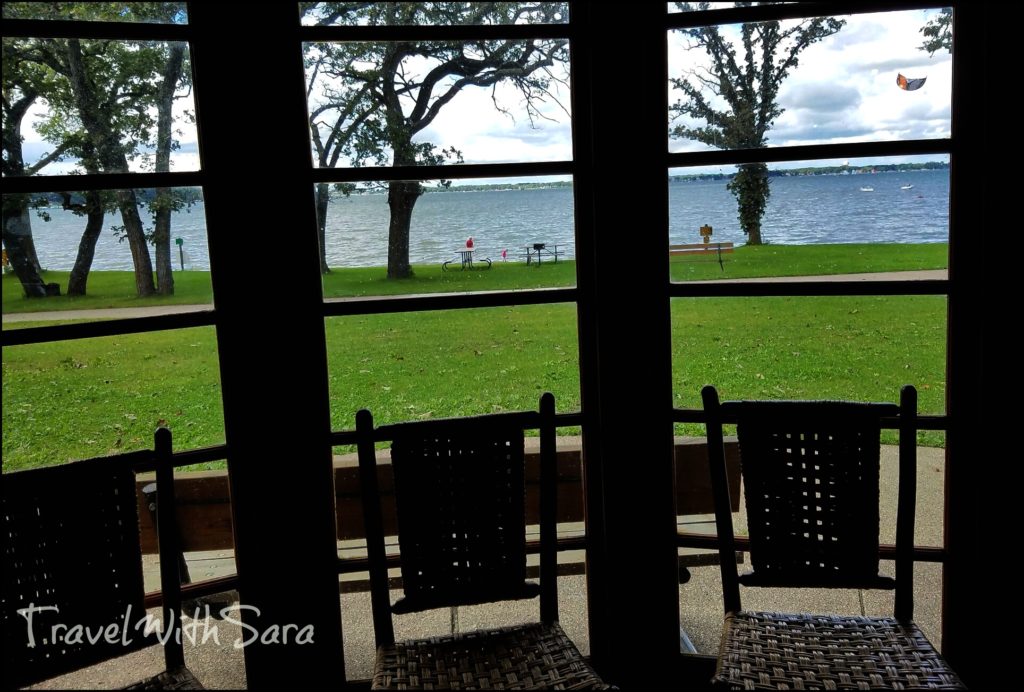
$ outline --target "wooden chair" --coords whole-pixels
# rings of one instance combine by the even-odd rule
[[[540,410],[455,419],[404,423],[375,428],[369,410],[357,413],[358,454],[370,566],[371,598],[377,649],[373,689],[599,689],[605,686],[558,624],[556,577],[556,491],[554,399],[550,392],[541,398]],[[395,643],[392,613],[411,613],[431,609],[530,598],[540,596],[540,622]],[[526,581],[524,429],[541,429],[541,533],[540,584]],[[392,605],[390,599],[374,442],[390,440],[404,596]]]
[[[923,687],[962,688],[961,682],[913,622],[913,550],[915,513],[917,392],[912,386],[902,387],[899,405],[845,402],[745,401],[719,403],[717,391],[708,385],[702,392],[707,421],[707,437],[718,534],[726,616],[714,684],[733,689],[899,689]],[[753,612],[741,610],[739,586],[882,589],[895,589],[894,617],[876,617]],[[894,578],[879,575],[879,496],[880,432],[884,418],[899,420],[899,479]],[[738,577],[728,486],[725,475],[722,422],[736,422],[753,571]]]
[[[3,666],[4,688],[25,686],[159,643],[155,632],[147,635],[139,624],[146,617],[135,472],[156,468],[158,487],[157,521],[163,601],[162,627],[175,629],[163,644],[167,671],[125,689],[204,689],[185,665],[180,630],[179,536],[173,509],[175,505],[170,431],[162,427],[155,434],[155,449],[5,474],[2,479],[3,565],[2,578]]]

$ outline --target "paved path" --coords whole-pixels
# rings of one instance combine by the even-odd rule
[[[2,323],[9,323],[31,321],[45,321],[132,318],[180,313],[200,312],[213,309],[212,304],[204,305],[172,305],[145,307],[54,311],[45,311],[26,313],[3,314]],[[819,281],[866,281],[947,279],[947,269],[878,273],[868,273],[765,278],[727,279],[694,282],[690,283],[753,283],[769,281],[776,282]],[[342,298],[331,301],[346,300]]]

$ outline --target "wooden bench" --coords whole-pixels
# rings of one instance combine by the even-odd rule
[[[670,245],[669,250],[670,256],[681,255],[708,254],[715,254],[722,269],[724,269],[722,254],[727,253],[731,253],[735,250],[732,242],[712,242],[709,243]]]

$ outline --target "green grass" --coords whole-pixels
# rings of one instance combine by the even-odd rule
[[[671,276],[674,281],[892,271],[946,268],[948,251],[946,244],[854,244],[844,245],[738,247],[734,253],[725,255],[723,271],[714,256],[677,256],[670,259]],[[540,266],[527,266],[521,262],[495,262],[490,270],[443,271],[438,264],[414,266],[414,278],[389,282],[382,267],[336,269],[322,278],[325,298],[355,296],[521,289],[575,285],[575,261],[562,261],[556,263],[546,262]],[[90,275],[87,296],[26,299],[17,278],[12,274],[3,275],[3,313],[20,313],[47,310],[66,310],[212,303],[212,289],[208,272],[195,271],[175,272],[176,295],[141,299],[134,295],[134,280],[131,272],[97,271]],[[275,302],[284,292],[280,287],[286,284],[283,270],[258,273],[260,287],[275,294]],[[627,281],[631,272],[643,270],[647,258],[631,254],[622,261],[622,278]],[[47,271],[44,280],[58,283],[66,290],[68,272]]]
[[[673,257],[670,267],[672,281],[683,281],[717,279],[822,275],[871,272],[885,272],[927,269],[945,269],[948,264],[948,245],[944,243],[928,244],[863,244],[790,246],[778,245],[744,246],[736,248],[734,253],[723,255],[723,268],[720,268],[715,255]]]
[[[908,382],[919,386],[922,412],[937,413],[944,411],[945,367],[945,298],[893,296],[889,297],[679,299],[673,300],[673,388],[677,407],[699,407],[700,386],[714,382],[724,397],[842,398],[895,401],[899,386]],[[356,409],[369,406],[379,423],[536,407],[540,392],[553,391],[560,411],[578,410],[580,403],[575,305],[563,304],[333,318],[326,320],[333,429],[352,429]],[[153,429],[163,420],[174,430],[176,450],[222,442],[224,438],[215,338],[212,327],[3,348],[3,467],[5,471],[150,446]],[[941,445],[941,434],[921,433],[924,444]],[[643,377],[643,349],[638,347],[637,377]],[[271,377],[273,372],[261,371],[254,377]],[[681,432],[703,434],[696,426]]]
[[[676,406],[698,408],[700,386],[714,382],[724,398],[840,398],[895,401],[900,384],[913,383],[920,389],[922,413],[944,411],[946,303],[944,297],[862,297],[675,299],[672,304],[673,388]],[[580,403],[575,305],[562,304],[332,318],[326,320],[333,429],[349,429],[358,408],[370,407],[379,423],[536,407],[540,392],[553,391],[560,411],[578,410]],[[174,431],[177,450],[224,442],[215,330],[200,328],[3,348],[3,470],[8,471],[150,446],[153,428],[164,422]],[[946,245],[844,245],[740,248],[726,260],[724,273],[713,257],[676,257],[670,265],[675,280],[689,280],[944,268]],[[414,279],[386,282],[382,268],[336,270],[323,279],[327,297],[566,286],[576,282],[573,261],[528,268],[521,263],[496,263],[491,270],[442,272],[439,266],[417,267]],[[143,300],[127,297],[133,286],[130,272],[93,272],[89,297],[26,300],[14,276],[3,276],[3,312],[210,302],[209,274],[204,272],[176,273],[176,296]],[[261,278],[279,306],[276,275]],[[924,432],[923,444],[942,445],[942,433]],[[680,434],[702,435],[698,426],[679,426]],[[623,264],[622,281],[643,267]],[[47,281],[66,281],[66,273],[47,272]]]
[[[14,273],[4,273],[2,281],[3,314],[49,311],[118,308],[167,305],[198,304],[209,304],[214,301],[209,271],[174,271],[175,294],[170,296],[157,296],[140,299],[135,293],[134,273],[127,271],[92,271],[88,279],[86,296],[65,296],[69,271],[44,271],[43,276],[45,282],[60,284],[62,296],[29,299],[25,297],[20,283]]]

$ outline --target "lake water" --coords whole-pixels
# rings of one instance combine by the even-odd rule
[[[949,178],[947,170],[841,176],[776,177],[771,179],[771,194],[762,229],[763,241],[774,244],[815,244],[880,242],[895,243],[947,242],[948,238]],[[510,260],[518,258],[521,247],[536,242],[557,243],[569,258],[574,256],[573,203],[571,187],[526,190],[454,191],[425,193],[415,205],[409,250],[413,264],[438,263],[450,258],[472,235],[480,254],[496,259],[505,248]],[[388,209],[385,193],[333,199],[328,214],[327,253],[330,266],[382,266],[386,264]],[[738,225],[735,199],[727,190],[725,181],[670,182],[670,238],[672,244],[700,242],[699,227],[709,223],[714,229],[713,240],[742,244],[745,238]],[[40,261],[46,269],[63,270],[71,269],[85,220],[59,208],[50,208],[50,223],[33,216],[33,230]],[[175,212],[172,224],[172,237],[184,239],[185,268],[209,269],[204,211],[201,202],[188,211]],[[622,237],[632,243],[663,242],[660,229],[645,223],[645,210],[631,208],[629,187],[622,185]],[[97,243],[94,270],[132,269],[128,243],[120,243],[108,228]],[[120,216],[108,215],[107,224],[120,224]],[[277,234],[264,233],[257,237],[281,239]],[[179,267],[179,255],[174,251],[174,268]]]

